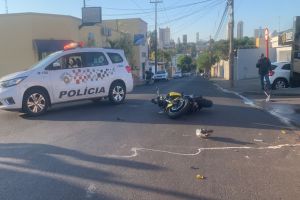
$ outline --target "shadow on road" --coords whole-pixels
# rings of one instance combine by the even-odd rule
[[[278,119],[262,111],[255,108],[235,105],[234,106],[226,105],[215,105],[211,108],[203,109],[196,113],[183,116],[181,118],[174,120],[168,118],[166,114],[158,114],[159,110],[158,106],[153,104],[149,100],[129,99],[125,104],[119,105],[112,105],[108,102],[103,102],[96,104],[91,102],[74,105],[70,105],[50,110],[47,114],[37,117],[28,117],[25,115],[21,115],[24,119],[29,120],[58,121],[92,121],[107,122],[130,123],[160,124],[189,125],[218,126],[263,129],[274,129],[273,124],[278,126],[282,123]],[[263,122],[268,125],[259,124]]]
[[[241,145],[250,145],[254,143],[245,142],[237,140],[232,138],[220,137],[211,136],[207,139],[211,140],[224,143],[238,144]]]
[[[178,191],[128,182],[122,179],[122,175],[115,174],[112,169],[118,167],[123,171],[127,169],[135,170],[144,170],[157,171],[166,170],[165,168],[151,164],[128,160],[89,155],[78,151],[44,144],[13,143],[9,144],[0,144],[0,184],[1,188],[0,199],[85,199],[88,195],[92,195],[90,199],[113,199],[114,194],[112,193],[112,197],[102,194],[101,188],[95,188],[92,194],[88,194],[88,184],[84,190],[84,186],[78,187],[78,181],[85,180],[94,183],[107,185],[110,187],[124,187],[132,190],[142,191],[169,196],[173,198],[188,199],[206,199],[206,198]],[[104,168],[104,166],[109,166],[109,168]],[[136,171],[136,174],[140,173]]]

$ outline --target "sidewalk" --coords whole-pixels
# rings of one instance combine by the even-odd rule
[[[300,127],[300,88],[288,88],[277,90],[272,90],[271,102],[265,102],[266,95],[260,89],[260,83],[259,79],[250,79],[235,81],[233,89],[230,86],[230,81],[222,79],[216,78],[212,78],[211,81],[217,84],[223,88],[229,90],[234,91],[250,99],[254,100],[255,104],[276,115],[284,118],[294,125]]]

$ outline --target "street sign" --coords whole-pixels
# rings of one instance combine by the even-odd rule
[[[268,28],[265,28],[265,40],[268,40],[269,36],[269,32]]]

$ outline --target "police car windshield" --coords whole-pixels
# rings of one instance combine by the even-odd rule
[[[36,63],[29,68],[30,69],[34,69],[45,66],[45,64],[46,64],[50,61],[55,57],[57,57],[55,56],[63,51],[59,51],[54,53],[53,53],[49,55],[43,59],[38,62],[39,63]]]

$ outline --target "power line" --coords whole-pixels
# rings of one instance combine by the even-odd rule
[[[198,14],[201,10],[199,10],[199,9],[195,11],[185,15],[183,15],[179,17],[173,19],[166,22],[161,23],[158,25],[162,25],[167,24],[171,22],[182,20],[182,19],[187,18],[193,15]],[[206,9],[210,6],[212,6],[212,4],[209,5],[203,9],[202,10]],[[220,4],[219,1],[216,5]]]
[[[192,3],[186,4],[170,7],[168,7],[164,9],[157,10],[157,12],[161,12],[168,11],[176,9],[180,9],[181,8],[193,6],[195,5],[204,3],[213,1],[215,0],[205,0],[201,1]],[[104,15],[107,16],[114,16],[118,15],[118,16],[135,15],[141,15],[145,14],[152,13],[151,9],[142,9],[145,10],[149,10],[151,11],[144,12],[128,13],[112,14]],[[114,8],[110,8],[102,7],[104,9],[112,9]],[[118,9],[117,7],[116,9]],[[140,8],[139,10],[141,10]]]
[[[195,20],[192,20],[194,21],[188,24],[185,23],[183,24],[178,28],[177,29],[177,30],[172,33],[175,34],[182,32],[184,30],[188,30],[183,28],[187,26],[188,28],[193,27],[191,26],[199,21]],[[222,3],[219,2],[214,2],[214,4],[210,4],[210,5],[206,7],[206,9],[208,8],[210,9],[206,10],[206,12],[199,16],[197,14],[197,18],[201,18],[208,14],[208,13],[212,11],[212,9],[216,7]]]
[[[221,20],[216,33],[214,37],[214,39],[215,41],[218,37],[221,29],[224,23],[225,19],[227,15],[228,8],[228,4],[227,4],[224,10]]]

